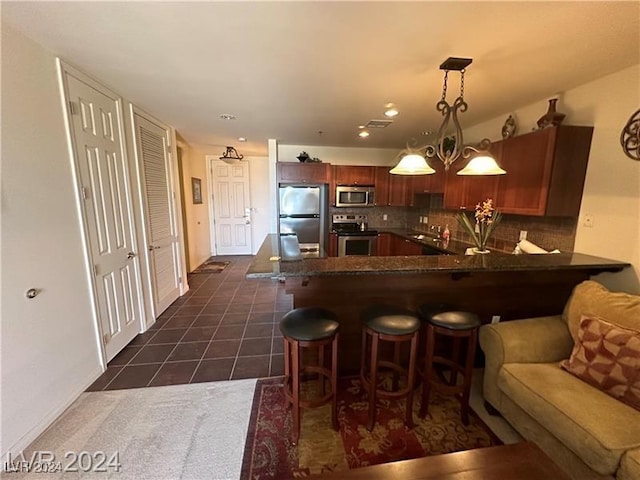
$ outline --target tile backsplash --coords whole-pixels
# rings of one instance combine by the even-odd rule
[[[573,251],[577,224],[577,218],[569,217],[539,217],[503,214],[503,218],[494,231],[488,243],[489,248],[510,253],[514,251],[521,230],[527,231],[527,240],[548,251],[557,249],[563,252]],[[407,228],[427,232],[430,225],[441,225],[443,230],[447,224],[453,239],[469,242],[470,237],[459,224],[456,216],[458,212],[438,209],[425,210],[413,208],[409,213],[407,219]],[[428,216],[428,224],[420,223],[420,216]],[[469,211],[465,213],[470,216],[472,220],[473,212]]]
[[[527,240],[548,251],[557,249],[563,252],[573,251],[577,224],[577,218],[569,217],[543,217],[503,214],[502,220],[493,233],[488,243],[488,247],[503,252],[512,253],[519,239],[520,230],[527,230]],[[443,230],[448,225],[452,239],[471,242],[470,237],[459,224],[456,217],[457,212],[439,208],[413,207],[335,208],[330,206],[330,214],[346,214],[367,215],[369,228],[407,228],[426,233],[431,225],[441,225]],[[428,224],[420,223],[420,216],[428,216]],[[473,211],[467,211],[466,215],[473,216]],[[387,221],[382,219],[386,213]]]
[[[371,207],[360,208],[342,207],[338,208],[334,207],[330,207],[330,215],[337,214],[342,214],[367,215],[368,223],[369,228],[407,228],[408,224],[407,222],[408,216],[411,212],[407,207]],[[387,220],[382,220],[385,213],[387,216]]]

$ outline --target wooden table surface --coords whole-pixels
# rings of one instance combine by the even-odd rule
[[[503,480],[569,480],[568,476],[541,450],[533,442],[521,442],[521,443],[450,453],[365,467],[346,471],[309,477],[315,480],[335,480],[339,479],[350,480],[360,479],[373,480],[494,480],[498,479]]]

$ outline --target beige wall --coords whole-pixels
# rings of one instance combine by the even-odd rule
[[[210,196],[207,183],[207,173],[204,159],[205,151],[182,141],[183,151],[182,159],[183,163],[183,174],[182,183],[185,199],[186,226],[188,233],[188,244],[186,249],[189,260],[190,269],[194,270],[212,255],[210,236],[209,209],[207,201]],[[194,204],[192,197],[192,177],[201,179],[203,204]]]
[[[297,157],[302,151],[306,151],[310,157],[318,157],[322,162],[340,165],[370,165],[391,166],[396,165],[394,161],[401,149],[356,148],[298,145],[283,145],[277,145],[277,161],[282,162],[298,162]]]
[[[101,371],[96,325],[91,305],[88,274],[83,253],[82,236],[70,157],[68,149],[54,54],[2,23],[2,106],[2,140],[1,281],[2,285],[1,326],[1,454],[24,448],[98,377]],[[35,299],[27,300],[24,293],[30,288],[42,289]]]
[[[183,184],[185,189],[186,211],[188,234],[188,253],[192,270],[201,264],[214,253],[211,248],[211,223],[210,218],[213,214],[208,202],[211,197],[209,189],[206,155],[212,155],[218,157],[222,154],[221,148],[202,145],[191,145],[183,141]],[[252,211],[252,253],[256,254],[266,236],[270,231],[270,219],[271,215],[269,193],[269,166],[267,157],[247,157],[243,159],[250,163],[250,204]],[[191,176],[202,179],[203,204],[195,206],[192,202]]]
[[[640,162],[631,160],[623,152],[619,140],[622,129],[640,103],[640,66],[636,65],[560,94],[557,110],[567,115],[563,123],[574,125],[590,125],[595,126],[580,214],[576,231],[575,251],[614,259],[631,263],[633,267],[620,273],[601,275],[596,279],[612,289],[640,293]],[[502,124],[510,113],[515,113],[519,132],[525,133],[535,128],[537,119],[546,112],[548,99],[542,99],[534,104],[508,112],[492,120],[465,130],[465,141],[476,141],[484,136],[494,139],[499,139]],[[584,225],[584,217],[587,213],[595,219],[591,228]]]

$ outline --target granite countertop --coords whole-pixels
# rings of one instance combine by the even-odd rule
[[[247,273],[247,278],[298,277],[324,275],[403,274],[428,273],[466,273],[475,272],[565,270],[578,269],[591,271],[595,274],[604,271],[619,271],[631,264],[579,253],[568,253],[533,255],[515,255],[496,252],[484,255],[465,256],[461,255],[403,256],[380,256],[368,257],[358,256],[315,258],[302,259],[298,256],[280,258],[277,235],[271,233],[265,240]]]

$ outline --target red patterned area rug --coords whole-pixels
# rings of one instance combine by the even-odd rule
[[[418,418],[419,398],[414,403],[415,428],[409,431],[404,424],[404,400],[379,400],[376,425],[371,433],[366,428],[368,405],[358,377],[339,379],[338,396],[339,433],[331,428],[330,405],[312,409],[303,409],[300,439],[297,447],[291,444],[292,419],[282,391],[282,378],[261,379],[257,381],[240,480],[294,479],[322,473],[335,472],[377,464],[426,456],[497,445],[502,443],[471,410],[469,426],[465,426],[461,423],[459,402],[454,398],[432,393],[429,414],[423,419]]]

